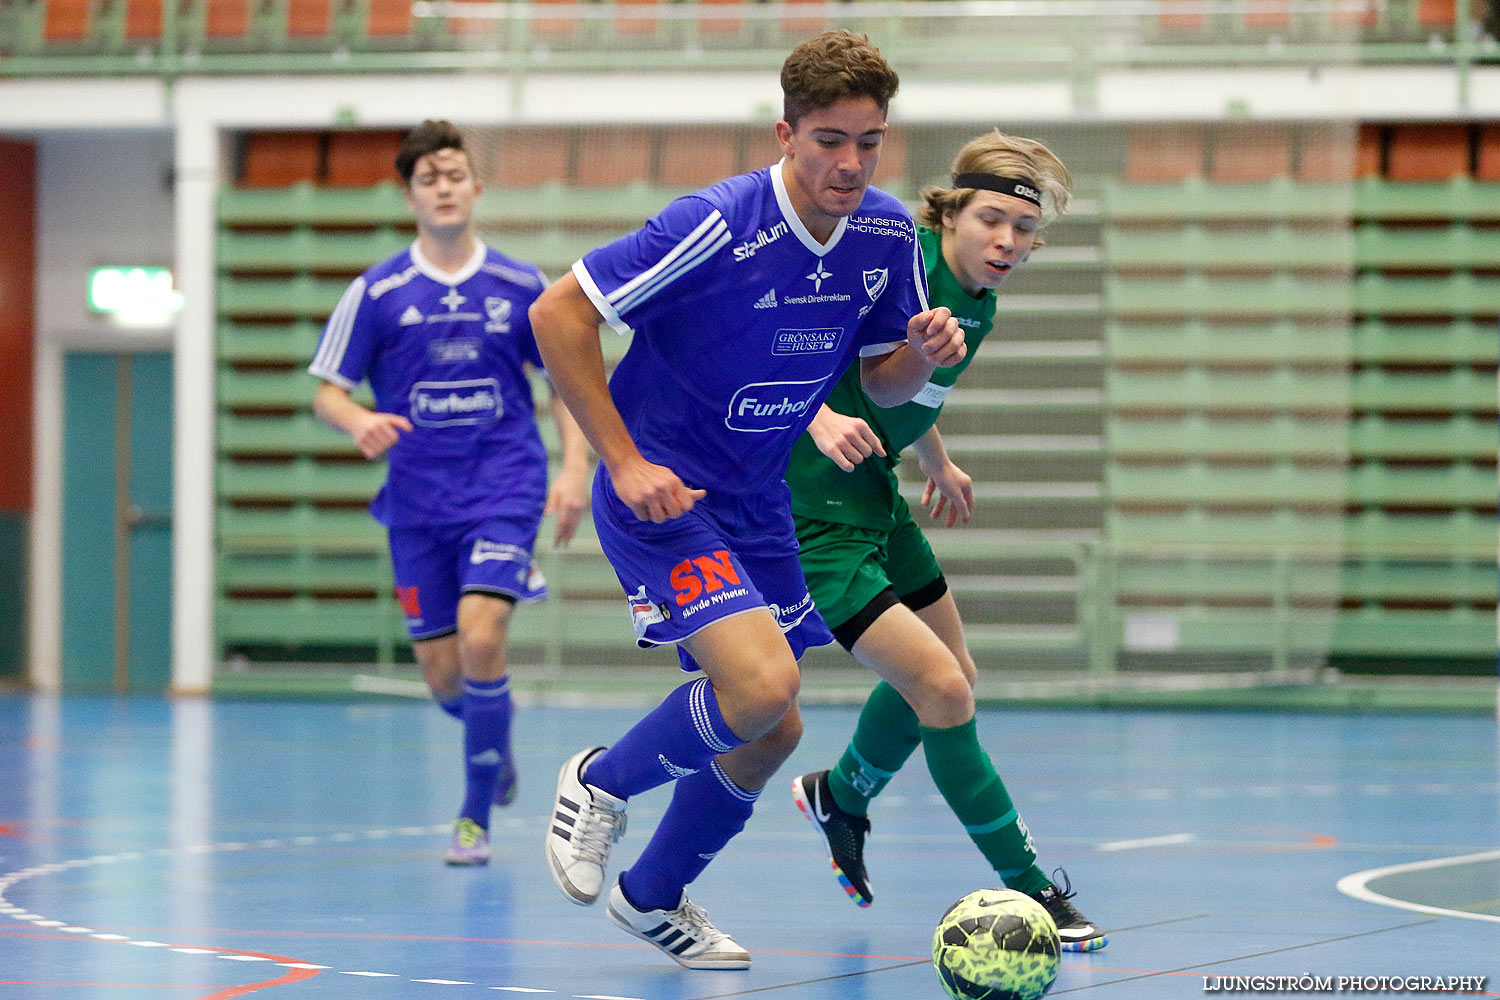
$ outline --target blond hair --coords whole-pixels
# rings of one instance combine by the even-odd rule
[[[1024,181],[1042,193],[1042,226],[1066,211],[1071,194],[1072,178],[1066,166],[1046,145],[1036,140],[1007,135],[997,130],[975,138],[964,145],[953,162],[951,173],[954,177],[968,173],[981,173]],[[945,214],[950,211],[958,213],[974,198],[977,189],[942,186],[930,186],[922,190],[917,220],[929,229],[941,231]],[[1034,245],[1042,245],[1043,241],[1039,236]]]

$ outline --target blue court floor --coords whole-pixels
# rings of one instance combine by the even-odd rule
[[[687,972],[610,925],[601,907],[570,906],[550,882],[540,843],[558,765],[581,745],[610,742],[639,715],[639,709],[527,707],[516,722],[521,798],[494,818],[495,857],[488,869],[446,869],[439,860],[460,795],[458,724],[422,701],[307,702],[60,698],[0,696],[0,998],[227,1000],[231,998],[476,998],[496,995],[644,1000],[942,998],[928,959],[932,926],[951,900],[995,881],[940,800],[918,756],[875,804],[868,857],[877,899],[867,911],[850,905],[830,875],[820,842],[789,800],[792,775],[832,763],[854,724],[854,708],[807,707],[804,745],[765,795],[749,826],[690,891],[754,956],[749,972]],[[1483,717],[985,710],[980,729],[1049,867],[1066,867],[1085,913],[1111,930],[1108,949],[1064,958],[1052,995],[1124,1000],[1213,995],[1229,976],[1487,976],[1473,995],[1500,996],[1500,781],[1495,720]],[[626,867],[645,842],[669,795],[662,788],[636,798],[614,868]]]

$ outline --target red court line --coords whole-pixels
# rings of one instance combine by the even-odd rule
[[[262,989],[294,983],[317,976],[321,969],[288,969],[286,973],[274,979],[238,986],[222,988],[197,1000],[231,1000]],[[63,983],[11,981],[0,981],[0,985],[48,985],[85,987],[90,986],[128,986],[197,989],[211,988],[202,985],[180,984],[114,984],[92,983]],[[212,952],[243,955],[262,958],[277,962],[303,962],[301,960],[273,954],[212,946]],[[0,931],[0,937],[66,940],[85,943],[90,938],[73,935],[49,934],[32,934]],[[183,944],[175,947],[188,947]]]
[[[317,976],[321,969],[288,969],[285,974],[274,979],[251,984],[223,989],[200,998],[197,1000],[230,1000],[267,988],[293,983]],[[219,952],[265,958],[279,962],[296,962],[300,960],[272,954],[223,948],[215,948]]]

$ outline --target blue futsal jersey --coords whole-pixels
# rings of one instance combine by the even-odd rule
[[[527,311],[547,284],[539,269],[481,245],[461,271],[447,275],[430,264],[415,245],[367,271],[350,284],[327,323],[309,372],[348,390],[368,378],[377,410],[407,416],[413,427],[390,449],[387,479],[370,508],[377,520],[389,527],[450,524],[498,516],[533,515],[539,521],[545,500],[547,465],[524,363],[541,366]]]
[[[854,214],[840,221],[825,244],[814,239],[791,206],[779,163],[675,200],[639,231],[590,252],[572,268],[584,291],[612,328],[634,337],[611,379],[612,399],[645,459],[671,469],[691,488],[706,488],[708,495],[785,494],[784,473],[791,448],[854,356],[889,352],[904,342],[907,319],[926,309],[925,271],[910,215],[897,198],[870,187]]]

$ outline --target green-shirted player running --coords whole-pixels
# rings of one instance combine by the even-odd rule
[[[949,459],[936,425],[943,403],[994,323],[997,286],[1040,245],[1039,230],[1047,218],[1066,210],[1072,180],[1064,164],[1042,143],[995,132],[967,142],[954,161],[952,187],[925,189],[918,215],[931,304],[948,307],[964,330],[969,354],[956,366],[938,369],[912,402],[880,409],[862,392],[857,368],[846,373],[795,448],[788,469],[802,567],[817,608],[842,646],[882,678],[864,706],[852,740],[835,768],[794,778],[793,795],[798,807],[825,834],[838,882],[858,905],[868,906],[873,896],[863,860],[868,805],[921,743],[933,779],[950,807],[1006,886],[1036,897],[1054,918],[1065,950],[1090,951],[1106,946],[1107,936],[1072,905],[1066,878],[1061,889],[1038,867],[1032,838],[977,736],[972,688],[976,674],[955,602],[930,548],[899,491],[895,468],[902,450],[911,445],[928,480],[921,503],[950,526],[971,519],[973,480]]]

